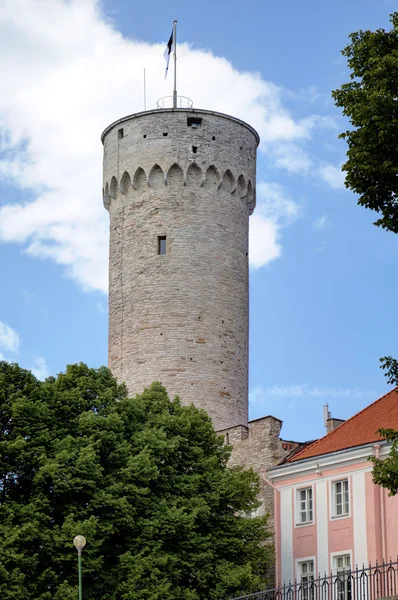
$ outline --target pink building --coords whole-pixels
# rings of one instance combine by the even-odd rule
[[[380,563],[398,555],[398,497],[388,497],[388,491],[372,483],[372,463],[367,459],[372,456],[387,457],[390,445],[376,433],[379,428],[389,428],[398,429],[398,388],[384,396],[323,437],[288,457],[285,462],[266,471],[268,479],[274,487],[275,497],[275,511],[276,579],[277,585],[294,580],[305,584],[327,573],[340,574],[349,572],[357,566]],[[339,595],[342,600],[351,596],[344,588]]]

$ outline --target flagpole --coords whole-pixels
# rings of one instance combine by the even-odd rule
[[[173,25],[173,35],[174,57],[174,80],[173,101],[173,108],[177,108],[177,37],[176,32],[177,20],[174,20]]]
[[[145,67],[143,70],[143,75],[144,97],[144,111],[146,111],[146,76]]]

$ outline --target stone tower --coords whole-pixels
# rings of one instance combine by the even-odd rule
[[[247,424],[248,414],[248,223],[255,206],[256,156],[259,137],[255,130],[240,120],[221,113],[192,109],[160,109],[130,115],[111,124],[102,135],[104,150],[104,203],[110,214],[109,312],[109,366],[116,377],[126,382],[131,395],[139,393],[154,380],[162,381],[171,396],[179,394],[184,404],[194,403],[208,412],[217,430]]]

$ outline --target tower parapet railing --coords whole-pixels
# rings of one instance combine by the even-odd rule
[[[168,96],[160,98],[157,102],[157,109],[168,109],[173,108],[173,96]],[[183,96],[177,96],[177,104],[176,108],[182,108],[193,109],[193,102],[190,98]]]

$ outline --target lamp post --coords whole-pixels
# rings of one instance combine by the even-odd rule
[[[82,600],[82,573],[81,558],[81,554],[82,550],[86,544],[86,540],[84,536],[79,535],[74,538],[73,543],[77,550],[78,554],[78,569],[79,591],[79,600]]]

